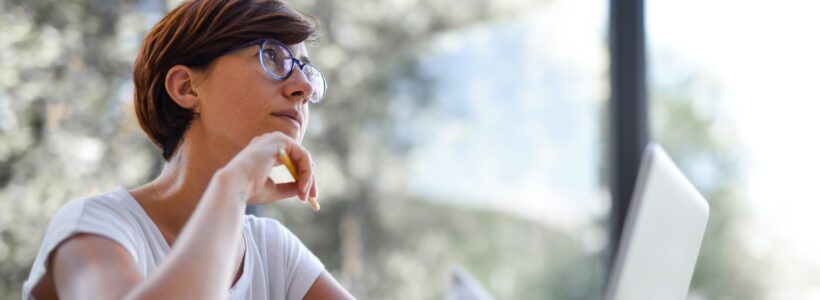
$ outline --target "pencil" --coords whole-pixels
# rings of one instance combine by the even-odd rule
[[[284,150],[285,149],[279,149],[279,159],[286,167],[291,175],[294,179],[294,180],[298,181],[298,176],[294,165],[292,161]],[[320,206],[314,197],[308,196],[308,202],[312,207],[314,211],[320,211]]]

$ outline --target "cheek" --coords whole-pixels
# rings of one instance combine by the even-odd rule
[[[302,112],[303,112],[304,121],[303,132],[308,127],[310,118],[309,108],[308,104],[304,105]]]
[[[262,106],[266,105],[266,100],[267,96],[271,91],[270,83],[266,81],[266,78],[257,72],[257,65],[244,65],[236,66],[234,72],[229,73],[230,78],[226,78],[223,88],[229,93],[227,101],[235,102],[243,104],[242,106],[248,109],[256,109],[261,113]]]
[[[253,137],[254,133],[250,129],[259,127],[259,123],[264,121],[269,109],[266,105],[264,95],[264,88],[253,75],[243,72],[223,72],[218,76],[213,76],[213,87],[207,101],[209,113],[204,117],[208,127],[214,131],[224,131],[223,133],[237,136],[243,139],[247,136]]]
[[[301,141],[303,141],[308,127],[310,123],[309,112],[309,105],[307,104],[302,108],[303,118],[303,125],[300,130],[300,134],[299,139],[301,145]]]
[[[225,81],[219,85],[218,90],[214,95],[214,105],[212,108],[214,112],[219,118],[229,120],[233,122],[242,122],[244,118],[252,117],[245,114],[255,108],[252,86],[248,85],[246,81],[238,81]]]

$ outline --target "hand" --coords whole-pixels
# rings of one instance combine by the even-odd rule
[[[313,170],[314,164],[308,151],[291,138],[280,132],[273,132],[257,136],[228,163],[220,171],[236,177],[238,183],[242,185],[241,189],[246,193],[248,205],[269,203],[291,197],[298,196],[303,202],[309,197],[318,197],[318,190]],[[275,184],[268,176],[272,168],[283,163],[278,158],[280,148],[292,159],[298,175],[296,182]]]

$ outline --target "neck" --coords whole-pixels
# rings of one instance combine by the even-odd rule
[[[161,173],[151,184],[150,197],[146,197],[150,205],[161,209],[154,210],[156,223],[165,236],[168,243],[172,244],[194,211],[203,195],[214,173],[228,162],[238,150],[232,151],[226,148],[217,141],[206,139],[201,133],[200,122],[195,122],[186,132],[185,137],[172,158],[165,164]]]

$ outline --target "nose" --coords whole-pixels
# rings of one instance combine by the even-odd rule
[[[285,96],[294,101],[302,101],[304,105],[309,99],[309,98],[314,92],[312,84],[304,73],[300,64],[295,64],[291,76],[288,77],[285,82]]]

